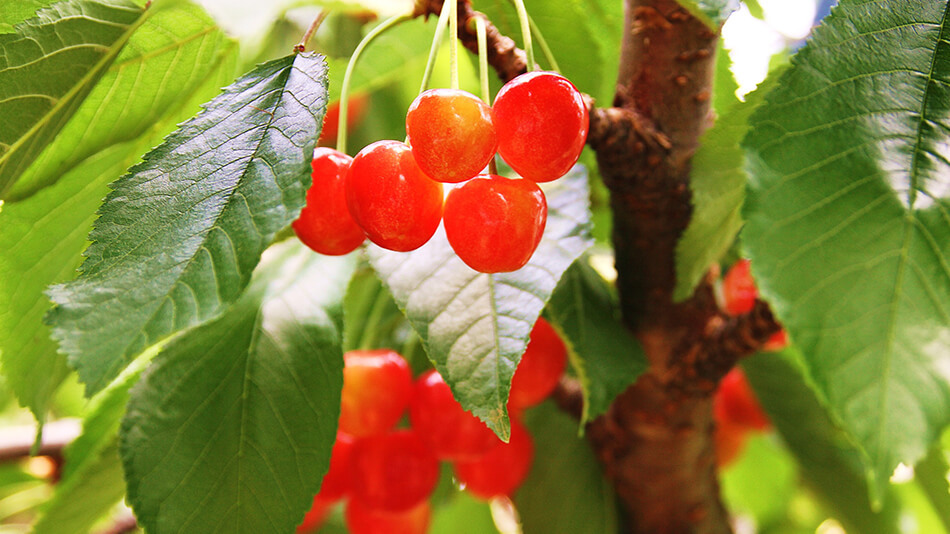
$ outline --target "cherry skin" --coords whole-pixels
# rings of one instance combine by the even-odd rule
[[[448,241],[459,258],[474,270],[485,273],[511,272],[521,268],[527,263],[540,242],[546,222],[547,206],[545,196],[535,182],[519,178],[511,179],[495,175],[481,175],[469,181],[449,193],[445,203],[444,224]]]
[[[495,154],[497,143],[491,116],[491,108],[474,95],[457,89],[431,89],[420,94],[409,107],[406,120],[406,130],[415,160],[426,175],[440,182],[458,183],[472,178],[484,169]]]
[[[454,464],[456,477],[471,494],[485,499],[490,499],[496,496],[510,496],[522,483],[530,470],[534,452],[532,440],[526,428],[517,420],[511,419],[511,437],[509,443],[498,442],[493,448],[483,455],[473,460],[459,461]]]
[[[499,154],[519,175],[537,182],[552,181],[567,173],[577,161],[586,141],[589,125],[588,110],[580,93],[571,82],[561,75],[551,72],[529,72],[512,79],[498,93],[492,108],[494,125],[497,133]]]
[[[788,343],[788,336],[786,331],[783,328],[771,336],[762,347],[763,351],[771,352],[780,351],[787,347]]]
[[[714,437],[714,441],[716,458],[716,465],[720,468],[725,468],[732,464],[740,455],[744,449],[749,433],[749,429],[730,421],[717,421]]]
[[[344,377],[341,400],[340,431],[355,437],[362,437],[382,434],[389,430],[402,416],[409,403],[412,386],[411,372],[407,362],[396,352],[384,349],[368,351],[351,351],[344,355]]]
[[[350,213],[372,242],[383,248],[404,252],[418,248],[427,242],[438,228],[442,213],[442,185],[426,176],[415,161],[410,148],[403,143],[391,140],[384,140],[370,144],[358,153],[351,165],[345,181],[346,199]]]
[[[345,508],[344,517],[350,534],[425,534],[428,530],[432,512],[430,503],[426,500],[405,512],[388,512],[368,507],[356,499],[351,499]]]
[[[465,410],[454,398],[449,387],[437,371],[430,370],[419,377],[414,385],[413,394],[409,410],[411,424],[418,434],[430,447],[440,459],[450,460],[473,459],[485,453],[500,441],[491,430],[475,416]]]
[[[536,405],[548,397],[557,385],[566,366],[567,358],[567,348],[554,329],[544,318],[539,318],[530,335],[530,340],[513,377],[508,404],[510,410],[518,411]]]
[[[435,488],[439,477],[439,466],[437,458],[413,430],[396,430],[386,434],[362,439],[356,443],[353,453],[353,474],[352,499],[359,499],[366,507],[393,512],[406,511],[425,501]]]
[[[750,270],[750,261],[742,258],[731,267],[723,278],[722,287],[725,311],[729,314],[735,316],[749,313],[753,308],[758,295],[758,291]]]
[[[324,500],[333,502],[341,499],[349,492],[351,484],[350,479],[351,461],[355,438],[339,431],[332,449],[329,470],[323,478],[318,496]]]
[[[297,534],[307,534],[315,532],[323,523],[326,518],[329,514],[335,502],[330,500],[323,499],[318,495],[314,500],[310,510],[306,513],[302,522],[296,529]]]
[[[770,422],[763,410],[745,376],[740,368],[734,368],[722,379],[714,397],[714,414],[717,421],[732,423],[741,427],[754,430],[765,430],[769,428]]]
[[[306,204],[299,216],[292,224],[295,233],[302,242],[316,252],[327,255],[341,255],[349,253],[361,245],[365,239],[365,235],[349,213],[346,201],[344,180],[352,161],[350,157],[333,149],[318,147],[314,152],[312,163],[312,184],[306,194]]]

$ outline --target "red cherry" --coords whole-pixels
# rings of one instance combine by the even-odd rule
[[[398,141],[384,140],[370,144],[356,155],[346,176],[346,198],[350,213],[372,242],[386,249],[405,252],[418,248],[427,242],[437,229],[442,215],[442,185],[426,176],[416,163],[408,146]]]
[[[589,125],[588,110],[580,93],[571,82],[561,75],[551,72],[529,72],[512,79],[498,93],[492,108],[494,125],[497,133],[499,154],[521,176],[539,182],[552,181],[567,173],[577,161],[586,141]]]
[[[748,429],[763,430],[767,429],[770,425],[769,419],[762,409],[744,374],[740,368],[734,368],[721,381],[714,398],[714,416],[719,423],[729,422]]]
[[[782,329],[771,336],[762,347],[763,351],[773,352],[782,350],[788,346],[788,336],[786,331]]]
[[[716,458],[716,464],[720,469],[729,466],[739,457],[745,446],[748,435],[749,429],[730,421],[717,421],[717,425],[715,430],[714,439]]]
[[[319,143],[322,145],[332,144],[336,140],[339,128],[340,101],[336,100],[328,105],[319,139]],[[366,110],[367,98],[366,93],[359,93],[350,95],[347,110],[347,127],[351,129],[360,122]]]
[[[444,223],[448,241],[460,259],[473,269],[485,273],[510,272],[523,267],[529,260],[540,242],[546,222],[547,206],[544,195],[535,182],[522,179],[511,179],[495,175],[483,175],[475,178],[449,193],[445,205]]]
[[[409,410],[412,426],[418,434],[432,449],[440,459],[454,460],[475,458],[483,454],[500,441],[493,432],[483,423],[469,412],[465,411],[454,398],[449,387],[437,371],[430,370],[419,377],[414,386],[413,395]]]
[[[404,512],[389,512],[368,507],[356,499],[350,499],[345,509],[345,520],[350,534],[425,534],[428,530],[431,518],[431,506],[428,499]]]
[[[356,437],[370,436],[385,433],[401,418],[410,400],[412,385],[411,372],[407,362],[396,352],[384,349],[368,351],[351,351],[344,355],[344,379],[341,400],[340,431]]]
[[[557,385],[566,366],[567,358],[567,349],[555,330],[545,319],[539,317],[530,335],[530,340],[513,377],[508,402],[509,409],[516,411],[536,405],[548,397]]]
[[[753,309],[755,301],[758,297],[758,292],[750,271],[750,261],[742,258],[731,267],[723,278],[722,285],[725,312],[735,316],[748,313]]]
[[[439,474],[439,465],[436,456],[412,430],[397,430],[386,434],[364,438],[356,443],[353,453],[353,499],[359,499],[367,507],[394,512],[405,511],[425,501],[437,485]]]
[[[426,175],[440,182],[458,183],[473,177],[485,168],[495,153],[497,144],[495,130],[492,124],[491,108],[474,95],[457,89],[431,89],[420,94],[409,107],[406,122],[406,130],[415,160]]]
[[[486,499],[502,495],[510,495],[523,481],[529,472],[533,457],[533,444],[530,436],[522,424],[516,420],[511,419],[511,437],[509,443],[498,442],[491,450],[474,460],[456,462],[454,466],[457,478],[470,493]]]
[[[306,194],[306,205],[301,212],[299,218],[292,223],[292,227],[300,240],[316,252],[327,255],[341,255],[349,253],[363,243],[366,236],[350,215],[346,202],[344,180],[352,161],[350,157],[333,149],[320,147],[315,149],[312,164],[312,184]]]
[[[325,500],[318,495],[313,501],[312,507],[305,515],[303,520],[296,530],[297,534],[307,534],[315,532],[321,526],[333,507],[335,501]]]
[[[337,501],[349,492],[351,484],[350,477],[352,451],[354,444],[354,438],[346,433],[338,432],[332,449],[329,470],[323,478],[318,497],[328,501]]]

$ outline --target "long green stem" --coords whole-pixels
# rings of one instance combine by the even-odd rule
[[[523,44],[526,54],[527,72],[535,71],[536,67],[531,37],[531,33],[529,19],[523,0],[513,0],[515,7],[517,11],[523,39]]]
[[[450,5],[450,37],[451,41],[450,48],[450,61],[451,89],[459,89],[458,54],[458,8],[456,0],[447,0]]]
[[[432,72],[442,43],[445,30],[448,25],[450,16],[450,10],[449,3],[444,3],[437,24],[434,34],[422,81],[419,92],[420,94],[427,89]]]
[[[347,130],[347,122],[349,87],[351,78],[357,62],[365,47],[381,34],[394,26],[411,18],[411,15],[402,15],[390,18],[378,25],[363,38],[354,51],[348,63],[343,79],[340,98],[339,115],[340,117],[338,129],[337,144],[337,150],[346,154]]]
[[[546,60],[553,71],[560,72],[560,69],[549,46],[541,33],[540,29],[529,15],[528,18],[532,34],[537,40],[539,46]]]
[[[491,98],[489,86],[488,56],[487,49],[487,32],[484,19],[479,16],[474,17],[478,46],[479,72],[481,95],[482,100],[487,104],[491,105]]]

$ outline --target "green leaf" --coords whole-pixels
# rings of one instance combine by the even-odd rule
[[[449,501],[438,506],[434,510],[429,534],[493,534],[497,532],[489,504],[472,496],[467,492],[463,491],[454,493]]]
[[[754,17],[760,20],[764,20],[764,11],[760,4],[758,0],[743,0],[743,2],[749,10],[750,14]]]
[[[52,287],[49,293],[56,306],[48,316],[55,338],[91,394],[101,389],[139,352],[168,335],[216,317],[242,293],[261,254],[276,233],[299,214],[310,179],[310,161],[326,105],[326,67],[321,57],[303,53],[264,64],[235,82],[149,154],[125,176],[114,183],[96,221],[78,280]]]
[[[950,292],[950,168],[945,151],[950,139],[950,5],[947,1],[867,3],[843,0],[818,29],[752,120],[753,129],[747,140],[751,174],[743,239],[759,288],[802,351],[817,386],[837,419],[863,450],[872,480],[872,497],[877,501],[897,463],[915,464],[950,422],[950,313],[947,297]]]
[[[342,298],[356,263],[354,256],[330,257],[316,255],[295,241],[288,241],[269,249],[246,293],[225,314],[170,341],[133,390],[120,433],[121,450],[131,503],[139,521],[148,532],[216,532],[291,533],[308,509],[326,471],[337,426],[342,380]]]
[[[0,199],[44,147],[59,132],[118,54],[131,35],[143,21],[143,9],[128,0],[112,0],[97,2],[86,0],[67,0],[42,10],[35,17],[17,25],[13,34],[0,34]]]
[[[794,352],[787,350],[781,353],[762,353],[744,361],[743,369],[759,400],[776,429],[799,462],[802,477],[806,483],[825,504],[829,512],[841,522],[848,531],[872,534],[893,534],[899,532],[898,523],[900,511],[894,498],[885,499],[883,508],[877,512],[871,511],[869,491],[859,453],[844,434],[833,422],[807,383]]]
[[[950,485],[948,479],[950,471],[947,454],[940,445],[931,449],[930,453],[914,467],[915,478],[936,514],[946,532],[950,532]]]
[[[426,245],[410,253],[397,253],[374,247],[369,248],[369,260],[421,338],[429,358],[452,389],[456,399],[507,442],[510,430],[506,405],[513,373],[526,347],[530,331],[562,274],[590,245],[587,177],[583,167],[577,166],[567,175],[542,187],[547,197],[548,217],[542,241],[526,267],[512,273],[484,274],[470,269],[453,252],[441,228]]]
[[[760,434],[750,434],[745,446],[737,462],[720,472],[720,483],[724,499],[733,514],[751,515],[758,526],[767,526],[781,521],[798,487],[795,463],[791,455],[785,451],[773,436]]]
[[[584,406],[580,424],[581,432],[587,422],[605,413],[615,397],[629,387],[649,366],[640,343],[621,325],[616,296],[612,288],[590,265],[585,258],[580,258],[564,273],[550,300],[545,312],[568,346],[571,364],[579,378],[584,398]]]
[[[725,48],[723,39],[719,39],[717,43],[715,70],[713,82],[713,96],[712,101],[714,110],[720,117],[730,112],[739,102],[736,91],[740,88],[732,72],[732,61],[728,49]]]
[[[54,0],[21,0],[0,3],[0,33],[15,33],[14,26],[34,16],[37,11],[42,8],[54,3]]]
[[[527,478],[515,495],[514,500],[522,520],[524,534],[601,534],[619,531],[619,519],[612,485],[603,475],[602,469],[586,440],[577,436],[576,421],[562,412],[551,402],[546,402],[526,412],[525,422],[534,440],[534,459],[532,468]]]
[[[21,200],[54,183],[64,174],[87,158],[114,144],[127,142],[146,134],[151,135],[157,122],[190,102],[192,94],[201,90],[202,95],[211,75],[220,70],[228,70],[226,78],[215,90],[232,81],[237,73],[234,69],[238,58],[237,43],[226,36],[200,7],[183,0],[166,0],[151,7],[144,21],[56,138],[52,140],[25,171],[8,195],[7,200]]]
[[[740,7],[740,0],[678,0],[679,3],[691,13],[711,28],[718,31],[729,16]]]

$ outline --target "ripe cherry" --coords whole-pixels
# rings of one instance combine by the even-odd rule
[[[437,230],[442,214],[442,185],[426,176],[415,161],[409,147],[403,143],[391,140],[384,140],[370,144],[356,155],[345,180],[347,205],[353,218],[373,243],[390,250],[406,252],[413,250],[425,244]]]
[[[517,420],[511,419],[511,435],[509,443],[497,442],[495,446],[483,455],[473,460],[455,462],[454,468],[457,478],[470,493],[485,499],[505,495],[509,496],[523,481],[529,472],[533,458],[533,442],[526,428]]]
[[[344,180],[352,161],[350,157],[333,149],[319,147],[314,152],[312,163],[312,184],[306,194],[306,204],[297,220],[292,223],[292,227],[300,240],[316,252],[327,255],[341,255],[349,253],[363,243],[366,236],[350,215],[346,201]]]
[[[493,119],[498,139],[498,153],[521,176],[539,182],[552,181],[567,173],[577,161],[586,141],[589,125],[588,110],[580,93],[571,82],[561,75],[551,72],[530,72],[521,75],[508,82],[499,92],[493,105]]]
[[[457,89],[431,89],[420,94],[409,107],[406,122],[406,130],[415,160],[426,175],[440,182],[458,183],[472,178],[484,169],[495,154],[497,143],[491,116],[491,108],[474,95]]]
[[[750,261],[742,258],[731,267],[723,278],[722,287],[725,311],[729,314],[735,316],[748,313],[753,309],[758,292],[750,270]]]
[[[434,490],[439,478],[439,465],[436,456],[412,430],[397,430],[386,434],[357,440],[353,453],[353,475],[352,498],[361,500],[367,507],[394,512],[405,511],[423,502]]]
[[[426,500],[405,512],[389,512],[368,507],[357,499],[351,499],[347,504],[344,517],[350,534],[425,534],[428,530],[432,512],[430,502]]]
[[[530,335],[530,340],[513,377],[508,403],[509,409],[516,411],[536,405],[548,397],[557,385],[566,366],[567,358],[567,349],[555,330],[545,319],[539,317]]]
[[[483,175],[475,178],[449,193],[445,205],[444,223],[448,241],[460,259],[473,269],[485,273],[509,272],[521,268],[528,262],[541,240],[547,217],[547,204],[543,193],[535,182],[517,178],[511,179],[495,175]]]
[[[342,432],[338,432],[332,449],[329,469],[322,481],[318,497],[331,502],[340,499],[349,492],[351,484],[350,478],[352,451],[355,441],[353,437]]]
[[[340,431],[356,437],[361,437],[381,434],[389,430],[402,416],[410,400],[412,385],[411,372],[407,362],[396,352],[384,349],[368,351],[352,351],[344,354],[344,379],[341,400]]]
[[[318,143],[322,146],[327,146],[334,143],[336,140],[339,128],[340,108],[340,100],[335,100],[328,105]],[[360,122],[366,110],[368,100],[366,93],[358,93],[349,96],[347,112],[347,127],[351,129]]]
[[[744,449],[748,437],[749,429],[730,421],[717,421],[714,437],[714,441],[716,458],[716,465],[721,468],[731,465],[738,457]]]
[[[334,501],[324,499],[318,495],[314,499],[310,510],[305,515],[303,520],[296,530],[297,534],[309,534],[317,531],[329,514],[334,504]]]
[[[454,398],[449,387],[437,371],[430,370],[419,377],[414,385],[413,394],[409,409],[411,425],[440,459],[454,460],[475,458],[486,452],[499,441],[493,432],[482,422],[469,412],[465,411]]]
[[[788,346],[788,336],[786,331],[783,328],[771,336],[765,343],[762,348],[763,351],[773,352],[782,350]]]
[[[767,430],[770,425],[769,419],[762,409],[752,389],[740,368],[734,368],[722,379],[714,398],[714,414],[717,421],[722,422],[729,422],[745,428],[757,430]]]

